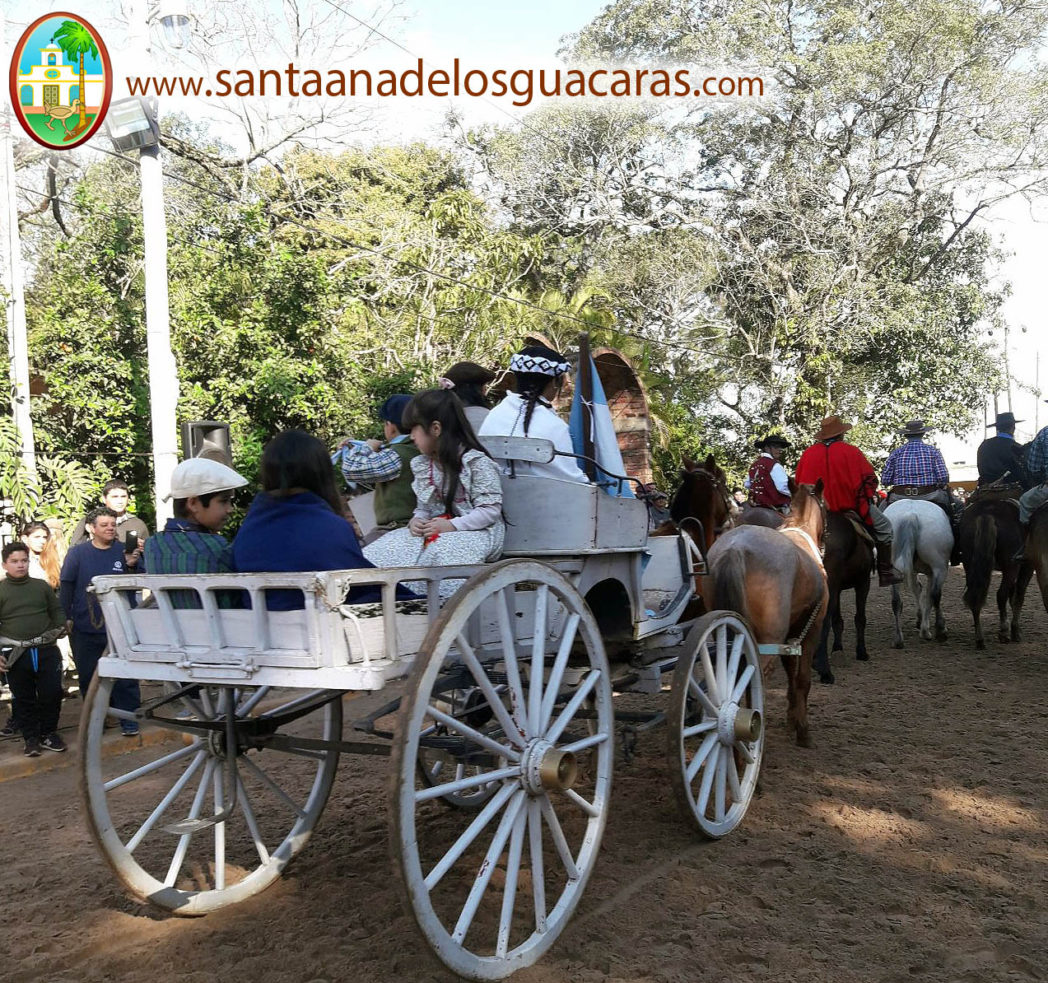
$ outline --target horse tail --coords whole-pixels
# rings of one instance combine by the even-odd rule
[[[717,559],[713,575],[713,596],[711,600],[712,610],[729,610],[734,611],[744,617],[748,617],[745,585],[746,577],[745,557],[741,550],[729,549]]]
[[[963,598],[964,604],[971,610],[981,608],[987,596],[995,563],[997,532],[996,522],[992,516],[984,514],[978,516],[975,521],[972,554],[965,562],[966,586]]]
[[[919,524],[917,516],[911,513],[903,516],[895,526],[893,531],[894,539],[893,562],[894,567],[905,577],[909,575],[917,548],[919,533]]]

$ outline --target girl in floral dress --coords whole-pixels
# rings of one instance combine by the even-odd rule
[[[475,564],[496,560],[502,551],[505,529],[502,513],[502,494],[498,468],[480,444],[464,414],[460,400],[450,390],[428,390],[416,395],[404,412],[404,426],[421,453],[411,463],[417,506],[408,527],[394,530],[364,549],[364,556],[377,567],[440,566]],[[440,596],[449,596],[462,582],[458,580],[441,583]]]

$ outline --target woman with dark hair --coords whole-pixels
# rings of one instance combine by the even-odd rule
[[[265,448],[261,463],[262,491],[254,499],[232,546],[234,569],[240,572],[279,572],[373,568],[364,557],[352,527],[344,515],[342,503],[337,492],[333,467],[326,446],[315,437],[298,430],[289,430],[277,435]],[[267,606],[270,610],[291,610],[303,607],[303,597],[300,591],[268,591]],[[379,599],[378,587],[351,591],[352,604]]]
[[[551,440],[556,450],[570,454],[573,450],[568,425],[553,411],[552,402],[559,394],[570,367],[561,354],[541,345],[527,346],[511,358],[510,367],[515,379],[516,391],[509,393],[489,414],[479,430],[481,436],[524,436]],[[588,480],[574,458],[557,456],[548,464],[515,464],[518,472],[583,482]]]
[[[501,485],[498,469],[479,442],[466,417],[461,403],[452,391],[439,389],[418,393],[404,412],[404,425],[421,453],[411,461],[417,506],[407,529],[394,530],[364,549],[365,556],[377,567],[466,565],[492,561],[500,555],[504,538]],[[439,588],[443,597],[453,592],[461,581],[444,581]]]
[[[465,414],[475,432],[479,432],[480,427],[490,411],[491,405],[486,393],[488,387],[496,377],[495,373],[473,362],[463,361],[452,365],[438,383],[441,389],[452,389],[463,405]]]

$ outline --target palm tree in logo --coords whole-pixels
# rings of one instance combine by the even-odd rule
[[[58,43],[67,57],[71,59],[79,58],[79,116],[77,125],[64,139],[69,140],[85,129],[88,124],[85,70],[85,54],[90,53],[93,58],[98,58],[98,48],[90,32],[82,24],[66,19],[55,32],[52,40]]]

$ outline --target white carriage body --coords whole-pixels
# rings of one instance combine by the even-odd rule
[[[487,568],[482,566],[280,573],[104,576],[94,581],[109,632],[110,652],[99,666],[104,676],[221,684],[317,687],[350,690],[376,690],[407,672],[440,608],[436,593],[441,579],[467,579]],[[566,575],[582,596],[591,598],[599,621],[607,620],[623,639],[638,640],[664,631],[676,622],[692,594],[692,563],[678,536],[647,539],[648,509],[640,500],[610,496],[591,484],[523,474],[503,477],[504,509],[507,522],[504,556],[539,558]],[[524,438],[489,439],[493,454],[518,460],[548,460],[553,456],[551,442]],[[393,598],[397,583],[426,582],[429,613],[401,613]],[[470,625],[470,642],[481,650],[499,641],[497,616],[483,611]],[[266,591],[291,589],[302,594],[303,608],[290,611],[267,611]],[[343,601],[351,587],[379,587],[382,604],[348,605]],[[515,611],[514,634],[520,644],[530,643],[534,611]],[[250,606],[220,606],[220,597],[232,591],[250,597]],[[199,596],[201,607],[179,607],[171,600],[187,590]],[[156,600],[152,606],[132,606],[143,590]]]

